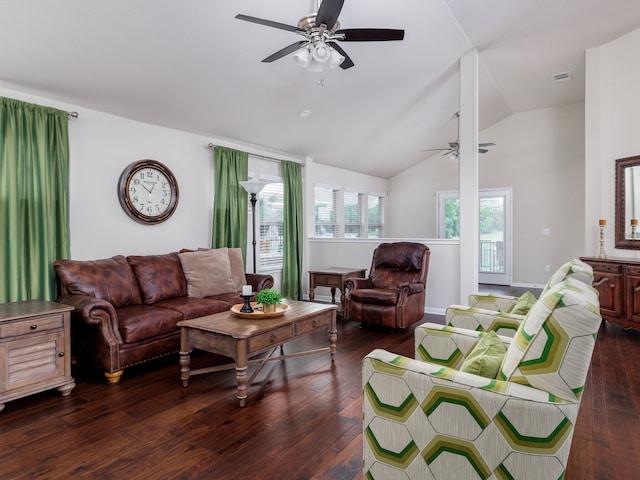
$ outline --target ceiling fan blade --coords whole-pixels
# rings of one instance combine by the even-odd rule
[[[267,26],[284,30],[295,32],[302,31],[298,27],[285,24],[277,22],[256,17],[248,16],[243,14],[239,14],[234,18],[238,19]]]
[[[333,41],[328,41],[327,44],[328,44],[344,57],[345,59],[339,66],[343,69],[345,70],[354,66],[354,63],[347,53],[335,42]]]
[[[478,147],[479,146],[480,147],[495,146],[495,143],[479,143]]]
[[[424,152],[431,151],[440,151],[449,150],[451,149],[440,148],[438,149],[428,149],[420,150]]]
[[[404,40],[404,30],[390,29],[364,28],[355,28],[353,29],[345,29],[336,31],[336,34],[344,34],[344,39],[341,41],[383,41]]]
[[[292,53],[299,49],[304,45],[309,42],[304,41],[300,41],[292,44],[276,52],[261,61],[265,63],[270,63]]]
[[[488,151],[489,150],[480,148],[478,151],[480,152],[478,153],[487,153]]]
[[[344,4],[344,0],[323,0],[316,15],[315,24],[319,26],[322,24],[326,25],[328,29],[332,29],[335,25],[337,21]]]

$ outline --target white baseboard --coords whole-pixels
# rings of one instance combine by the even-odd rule
[[[538,289],[542,289],[546,286],[543,284],[541,285],[539,284],[519,283],[512,283],[511,285],[512,287],[525,288]]]

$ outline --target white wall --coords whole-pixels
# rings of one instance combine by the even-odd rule
[[[545,265],[550,265],[552,271],[571,258],[585,254],[583,246],[584,215],[584,108],[582,104],[561,107],[537,110],[515,114],[481,132],[479,141],[497,143],[488,153],[480,155],[480,188],[513,187],[514,214],[514,260],[513,283],[517,285],[543,285],[551,274],[545,271]],[[436,155],[389,180],[393,211],[391,235],[399,237],[407,236],[432,237],[436,236],[436,203],[435,192],[439,190],[456,190],[458,180],[457,163],[446,156]],[[542,236],[542,228],[551,228],[551,236]]]
[[[597,251],[599,231],[597,220],[604,217],[607,221],[605,236],[607,255],[640,258],[640,251],[615,249],[614,221],[615,217],[615,160],[640,154],[640,135],[638,135],[638,113],[640,109],[640,58],[638,54],[640,47],[640,28],[601,47],[588,50],[586,56],[586,95],[585,99],[586,135],[585,143],[586,155],[585,233],[584,237],[585,249],[593,256]]]

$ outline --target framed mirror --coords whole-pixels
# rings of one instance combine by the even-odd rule
[[[640,218],[640,155],[636,156],[617,159],[616,164],[615,233],[615,244],[616,248],[625,249],[640,249],[640,226],[638,222]]]

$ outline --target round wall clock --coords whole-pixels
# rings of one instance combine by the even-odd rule
[[[166,166],[155,160],[146,159],[134,162],[127,166],[120,176],[118,187],[118,195],[122,208],[131,218],[140,223],[147,224],[155,224],[165,221],[173,214],[177,206],[179,194],[178,186],[175,176]]]

